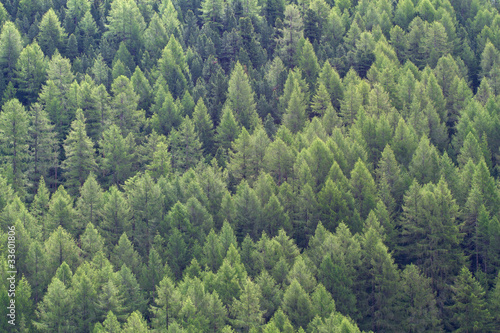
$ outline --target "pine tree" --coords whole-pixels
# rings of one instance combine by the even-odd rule
[[[22,195],[24,192],[25,181],[26,163],[28,156],[28,151],[27,138],[29,122],[27,113],[21,103],[16,99],[12,99],[3,106],[0,118],[0,133],[2,134],[1,145],[3,156],[3,162],[7,179],[12,185],[13,189]]]
[[[251,134],[260,122],[260,120],[256,111],[256,104],[254,101],[254,93],[250,84],[250,81],[241,64],[237,62],[231,74],[231,77],[228,84],[228,93],[226,102],[228,107],[232,110],[239,124],[247,129]]]
[[[66,158],[63,162],[62,166],[65,171],[66,183],[73,193],[76,193],[78,189],[83,185],[88,176],[97,166],[94,158],[95,154],[92,141],[87,135],[85,125],[85,118],[80,108],[76,113],[76,118],[72,123],[71,127],[72,129],[65,141],[64,146]]]

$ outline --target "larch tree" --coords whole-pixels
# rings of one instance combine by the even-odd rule
[[[457,331],[467,332],[468,331],[487,331],[491,328],[492,320],[485,297],[485,291],[479,282],[474,278],[469,270],[465,267],[463,267],[456,279],[454,285],[452,286],[453,294],[453,305],[449,308],[454,312],[453,319]]]
[[[227,105],[223,110],[219,125],[216,130],[215,139],[220,149],[224,150],[226,154],[231,147],[232,143],[238,136],[240,132],[240,129],[237,122],[233,112]]]
[[[35,327],[41,331],[52,332],[56,332],[69,331],[75,328],[72,324],[71,317],[67,315],[69,311],[71,311],[73,302],[71,300],[69,291],[66,287],[63,282],[56,278],[54,278],[48,288],[47,292],[42,300],[39,304],[36,313],[38,320],[34,322]]]
[[[354,83],[350,83],[344,91],[343,99],[342,99],[340,107],[340,114],[342,117],[344,123],[348,125],[352,125],[355,121],[358,113],[362,107],[362,97],[360,96],[360,92],[358,88]]]
[[[76,203],[76,209],[82,225],[86,225],[90,223],[98,227],[102,219],[102,211],[104,202],[103,193],[102,189],[99,183],[98,183],[94,174],[90,173],[82,187],[80,189],[80,196]]]
[[[131,132],[125,137],[122,136],[122,131],[118,126],[113,124],[106,130],[102,133],[102,138],[99,142],[100,150],[99,166],[102,172],[101,174],[103,179],[106,184],[112,184],[116,185],[123,184],[131,175],[134,157],[136,156],[134,153],[135,141]]]
[[[299,49],[299,42],[302,37],[303,39],[303,22],[298,8],[295,5],[291,4],[285,7],[283,23],[283,26],[280,31],[282,35],[277,40],[277,46],[280,55],[285,64],[290,67],[297,65],[297,57]]]
[[[134,242],[138,247],[139,251],[143,254],[148,254],[153,242],[154,237],[162,218],[162,213],[163,195],[158,185],[154,181],[149,174],[145,173],[144,175],[134,177],[128,180],[125,185],[125,191],[127,195],[128,202],[131,208],[132,213],[132,227]]]
[[[62,142],[65,139],[68,132],[76,110],[71,110],[68,98],[68,92],[74,79],[74,74],[72,73],[70,60],[61,56],[57,51],[52,57],[48,64],[47,73],[47,80],[39,96],[40,101],[48,115],[52,123],[56,126],[55,128],[58,134],[57,139]]]
[[[207,111],[207,109],[202,99],[200,98],[197,103],[193,115],[193,120],[196,131],[202,144],[203,153],[213,155],[214,153],[213,149],[214,144],[213,139],[214,136],[213,123]]]
[[[119,76],[112,82],[111,90],[113,93],[113,98],[111,102],[112,110],[112,116],[113,122],[119,126],[122,131],[122,135],[127,135],[130,133],[136,134],[144,121],[144,110],[138,110],[139,97],[135,92],[132,84],[128,78],[124,76]]]
[[[234,178],[238,181],[244,179],[249,180],[253,173],[251,165],[252,154],[251,153],[252,151],[251,138],[246,128],[243,128],[241,133],[237,139],[233,143],[232,151],[230,154],[231,159],[228,168],[231,172]]]
[[[261,122],[256,111],[256,104],[254,100],[254,94],[247,73],[245,73],[243,66],[238,62],[237,62],[231,74],[231,77],[228,84],[228,93],[226,102],[228,107],[232,110],[239,124],[250,132],[252,132],[258,125]]]
[[[31,187],[37,187],[38,182],[42,176],[52,185],[57,179],[57,169],[59,164],[58,157],[59,146],[56,137],[56,133],[54,130],[54,125],[51,124],[47,114],[40,104],[36,103],[30,107],[29,115],[30,117],[30,126],[28,130],[29,140],[28,139],[29,151],[29,163],[28,176]],[[54,178],[50,178],[50,173],[53,169],[54,174]]]
[[[194,166],[199,162],[202,156],[202,144],[200,143],[198,135],[195,130],[195,127],[192,120],[187,116],[183,121],[179,129],[171,133],[169,140],[170,149],[172,156],[172,165],[174,170],[185,171]]]
[[[362,328],[367,329],[389,331],[397,331],[397,324],[393,319],[398,317],[395,308],[395,300],[400,287],[398,271],[393,259],[386,246],[383,244],[381,236],[372,225],[364,233],[361,243],[361,261],[358,273],[357,286],[357,297],[359,310],[363,318],[360,322]]]
[[[170,92],[174,98],[180,98],[184,92],[190,88],[190,74],[186,59],[185,53],[181,45],[177,40],[174,35],[171,35],[170,39],[163,51],[161,57],[158,61],[158,69],[165,80],[168,86]]]
[[[64,146],[66,158],[63,162],[62,166],[65,172],[64,174],[67,180],[66,183],[69,189],[75,193],[83,185],[89,174],[97,168],[97,165],[95,161],[95,152],[92,141],[87,135],[85,125],[85,120],[82,110],[77,110],[76,118],[73,122],[71,131],[65,141]]]
[[[61,53],[65,51],[65,40],[67,35],[63,27],[62,27],[58,17],[53,9],[51,8],[44,14],[40,22],[39,29],[38,37],[37,39],[39,44],[45,55],[51,57],[57,50]]]
[[[70,34],[74,33],[77,26],[80,21],[84,16],[90,9],[90,4],[88,0],[68,0],[66,4],[67,8],[64,23],[66,31]]]
[[[262,297],[260,287],[248,278],[247,279],[239,299],[233,301],[232,307],[232,311],[235,317],[233,326],[240,327],[245,332],[250,332],[250,330],[260,327],[263,321],[263,312],[260,307],[261,297]]]
[[[164,328],[168,330],[170,325],[175,321],[175,316],[179,311],[182,303],[181,296],[175,286],[170,277],[166,276],[156,285],[156,295],[155,302],[151,309],[154,315],[153,322],[153,327],[158,328]]]
[[[102,221],[99,227],[108,245],[113,245],[117,244],[120,237],[124,232],[128,232],[130,229],[130,209],[124,194],[118,190],[117,186],[111,186],[109,190],[104,195],[105,202],[102,208]]]
[[[0,133],[2,134],[1,145],[3,156],[4,171],[7,176],[8,181],[12,184],[12,188],[20,194],[24,193],[24,189],[26,178],[26,170],[28,155],[28,149],[27,138],[29,122],[27,114],[23,105],[16,99],[12,99],[3,106],[0,118]]]
[[[431,287],[430,279],[422,275],[421,270],[416,266],[412,264],[405,267],[401,275],[401,292],[397,295],[398,304],[402,309],[402,313],[403,321],[400,326],[404,331],[411,332],[418,332],[424,330],[431,330],[435,331],[440,330],[440,321],[438,309],[436,305],[435,294]]]
[[[286,112],[283,116],[283,125],[287,127],[292,133],[296,133],[303,129],[304,126],[307,119],[305,99],[304,93],[298,85],[296,85],[291,95]]]
[[[313,307],[309,296],[297,281],[298,280],[293,280],[290,285],[286,290],[283,296],[282,307],[283,311],[287,314],[291,322],[298,327],[306,327],[309,322],[313,316]]]
[[[117,44],[123,41],[127,46],[128,49],[134,54],[138,54],[139,50],[143,44],[143,36],[146,25],[143,17],[135,1],[131,0],[121,0],[117,1],[112,1],[107,20],[108,22],[106,35]]]
[[[2,71],[3,77],[7,83],[2,82],[2,86],[7,84],[9,81],[13,79],[15,67],[18,61],[18,59],[23,48],[23,43],[19,32],[16,27],[13,23],[9,21],[4,24],[0,33],[0,70]]]
[[[375,208],[376,204],[377,193],[377,189],[374,181],[372,176],[364,163],[360,160],[357,161],[351,173],[350,186],[351,184],[351,192],[355,201],[355,205],[358,210],[360,214],[362,219],[366,218],[371,210]]]

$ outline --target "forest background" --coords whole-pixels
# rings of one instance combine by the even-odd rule
[[[500,330],[500,193],[499,189],[500,135],[500,6],[497,1],[479,0],[295,0],[5,0],[0,3],[0,168],[0,331],[33,332],[361,332],[494,332]],[[16,284],[16,326],[9,324],[8,230],[15,226]]]

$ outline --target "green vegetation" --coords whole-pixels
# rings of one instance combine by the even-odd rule
[[[0,331],[90,333],[193,332],[312,333],[335,332],[500,332],[500,2],[487,0],[143,0],[7,0],[0,3]],[[8,231],[15,227],[16,298],[9,295]],[[9,299],[16,299],[15,326],[7,321]]]

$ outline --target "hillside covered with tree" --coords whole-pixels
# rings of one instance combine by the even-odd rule
[[[94,333],[191,332],[313,333],[340,332],[499,332],[500,326],[500,2],[490,0],[5,0],[0,3],[0,332],[90,332]],[[10,295],[8,255],[11,229],[15,229],[15,298]],[[15,325],[9,323],[7,304],[16,299]]]

